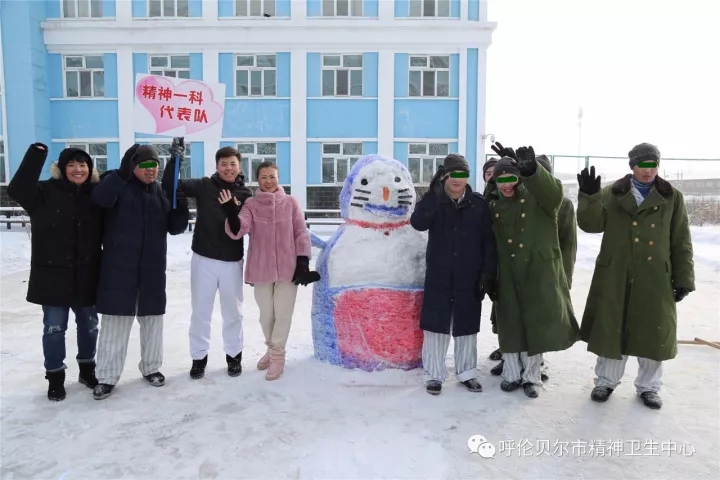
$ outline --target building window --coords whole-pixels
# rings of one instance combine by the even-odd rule
[[[362,89],[363,85],[362,79],[363,75],[363,55],[323,55],[322,60],[322,96],[356,96],[361,97],[363,93]]]
[[[272,97],[276,96],[276,55],[241,55],[236,55],[235,82],[235,97],[255,96],[260,97]]]
[[[276,8],[276,0],[235,0],[235,16],[242,17],[257,17],[268,16],[272,17],[275,16]]]
[[[162,179],[165,167],[171,159],[170,151],[171,144],[164,144],[154,143],[152,144],[156,151],[160,160],[158,175],[158,179]],[[180,177],[182,179],[187,179],[191,178],[191,144],[186,142],[185,146],[184,159],[181,164]]]
[[[100,18],[103,16],[102,11],[102,0],[62,0],[63,10],[63,18]]]
[[[148,4],[149,6],[149,17],[189,17],[189,8],[188,6],[189,0],[149,0]]]
[[[262,162],[269,161],[277,164],[277,143],[264,143],[238,143],[235,148],[241,153],[242,159],[241,168],[244,175],[246,184],[257,184],[256,171],[257,168]]]
[[[5,155],[4,140],[0,140],[0,183],[7,183],[7,175],[5,159]]]
[[[190,59],[189,55],[151,55],[149,58],[149,70],[150,74],[155,75],[188,79],[190,78]]]
[[[409,96],[449,97],[450,83],[450,56],[410,56],[409,85]]]
[[[359,158],[363,153],[363,147],[362,143],[328,143],[322,145],[322,184],[342,184],[347,177],[349,172]]]
[[[346,17],[350,16],[361,17],[363,14],[363,0],[322,0],[322,16],[329,17]]]
[[[64,56],[64,63],[65,96],[69,98],[85,98],[104,97],[104,59],[102,55],[94,56],[87,56]]]
[[[444,159],[449,153],[449,143],[411,143],[408,147],[408,169],[414,184],[428,185],[437,171],[437,167],[443,163]]]
[[[450,18],[450,0],[409,0],[409,17],[441,17]]]
[[[94,167],[99,173],[103,173],[107,171],[107,143],[68,143],[66,148],[76,148],[81,149],[90,155],[94,163]]]

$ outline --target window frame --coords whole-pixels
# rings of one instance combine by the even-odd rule
[[[425,15],[426,0],[408,0],[408,18],[417,19],[452,19],[452,9],[451,0],[432,0],[434,5],[434,15]],[[443,3],[447,5],[447,16],[438,14],[440,4]],[[413,15],[412,6],[414,4],[420,4],[420,15]]]
[[[277,141],[258,142],[246,141],[247,142],[240,141],[235,143],[234,147],[240,152],[242,160],[241,161],[241,171],[245,177],[245,184],[249,186],[257,186],[258,184],[253,166],[254,161],[257,161],[256,165],[265,161],[271,161],[277,165],[278,159],[277,149],[278,143]],[[258,153],[258,145],[275,145],[275,154],[268,154]],[[253,145],[253,153],[245,152],[241,145]]]
[[[321,144],[320,169],[320,182],[322,186],[336,186],[343,185],[352,168],[357,160],[364,155],[364,142],[352,142],[340,140],[336,142],[324,142]],[[323,177],[323,170],[324,160],[333,158],[333,182],[326,182]],[[342,180],[338,180],[338,162],[346,162],[346,176]],[[345,153],[345,145],[360,145],[361,149],[359,154],[349,154]],[[340,145],[340,153],[326,153],[325,148],[329,146],[335,146]]]
[[[90,142],[82,141],[80,142],[66,142],[65,148],[80,148],[84,151],[89,154],[93,161],[93,168],[98,171],[99,174],[106,172],[108,169],[108,148],[107,150],[108,142]],[[105,148],[105,155],[93,155],[90,151],[90,145],[103,145]],[[104,158],[104,162],[105,168],[102,170],[98,168],[98,158]]]
[[[82,20],[85,19],[98,19],[103,18],[103,4],[102,0],[59,0],[60,4],[61,18],[66,19]],[[88,16],[79,16],[79,4],[86,3],[87,5]],[[75,15],[71,16],[66,15],[66,4],[72,4]],[[93,16],[93,5],[96,5],[96,8],[99,8],[98,16]]]
[[[320,95],[322,97],[355,98],[362,98],[364,93],[364,55],[361,53],[344,53],[340,54],[326,53],[321,55]],[[341,70],[348,70],[347,85],[347,94],[338,94],[338,72]],[[323,72],[332,70],[333,74],[333,95],[325,95],[324,90],[324,83]],[[352,71],[360,71],[360,94],[352,94]],[[345,58],[350,56],[359,56],[361,61],[361,67],[344,67]],[[336,66],[325,66],[325,57],[340,57],[340,65]]]
[[[364,0],[321,0],[320,17],[325,18],[357,18],[364,17]],[[339,1],[347,1],[348,7],[348,15],[337,15]],[[333,15],[326,14],[325,9],[326,5],[330,4],[332,2],[333,10]],[[352,13],[353,11],[353,5],[359,5],[360,13],[356,15]]]
[[[234,53],[233,94],[235,98],[278,98],[278,77],[277,73],[278,67],[278,59],[276,53]],[[248,73],[248,84],[247,82],[248,91],[248,95],[238,95],[238,72],[242,71],[261,71],[261,95],[252,95],[252,74]],[[274,71],[274,92],[271,96],[265,94],[266,85],[265,80],[265,71]],[[274,67],[258,67],[258,56],[270,57],[274,57]],[[253,66],[238,66],[238,57],[253,57]]]
[[[420,160],[418,182],[413,182],[413,186],[428,186],[433,177],[437,171],[438,166],[442,164],[445,158],[450,151],[450,146],[451,142],[437,142],[430,141],[426,142],[412,142],[408,143],[408,148],[407,167],[412,179],[413,175],[411,168],[411,160]],[[433,163],[432,174],[429,179],[425,180],[423,177],[424,167],[423,169],[425,159],[432,159]],[[447,153],[434,155],[435,154],[430,154],[430,145],[442,145],[447,147],[446,149]],[[411,146],[424,145],[425,147],[425,154],[411,153]]]
[[[172,144],[164,141],[155,141],[141,140],[139,143],[151,145],[155,148],[162,165],[158,172],[158,181],[161,181],[165,169],[170,159],[169,151],[167,155],[159,151],[158,146],[166,146],[168,151]],[[184,159],[181,165],[180,175],[180,179],[192,179],[192,142],[189,143],[185,143]]]
[[[452,66],[452,54],[433,55],[431,54],[408,54],[408,97],[413,98],[450,98],[452,78],[451,80]],[[434,72],[434,95],[424,95],[424,72]],[[438,95],[438,72],[447,72],[447,95]],[[419,95],[413,95],[411,87],[412,85],[411,77],[413,72],[420,72],[420,90]],[[447,61],[448,67],[430,67],[432,57],[447,57]],[[412,66],[412,58],[426,57],[426,67]]]
[[[190,0],[147,0],[147,18],[156,19],[179,19],[190,18],[189,6]],[[187,7],[187,15],[181,16],[178,15],[178,2],[185,2]],[[159,2],[161,6],[160,15],[151,15],[151,10],[153,2]],[[172,2],[174,6],[174,15],[165,15],[165,6],[166,2]]]
[[[9,182],[9,168],[7,160],[7,152],[4,135],[0,135],[0,185],[7,185]]]
[[[74,99],[105,99],[105,85],[104,54],[62,54],[62,61],[63,85],[63,98]],[[78,72],[78,78],[77,82],[78,92],[78,96],[68,96],[68,83],[67,76],[69,72]],[[82,88],[80,73],[90,71],[91,91],[91,96],[84,96],[81,94]],[[102,95],[95,95],[95,72],[102,72],[103,80],[103,88]],[[87,68],[87,57],[97,57],[101,59],[103,63],[102,68],[95,67]],[[67,67],[67,58],[81,58],[83,62],[83,67]]]
[[[264,18],[266,14],[270,17],[276,17],[277,7],[277,0],[233,0],[233,17],[247,19]],[[250,7],[253,1],[259,1],[260,3],[261,10],[259,15],[252,15]],[[238,15],[238,3],[243,1],[246,5],[247,11],[248,13],[245,15]],[[266,10],[267,4],[272,4],[272,13],[268,13]]]
[[[174,78],[180,78],[186,80],[191,79],[190,74],[191,69],[190,66],[190,53],[186,54],[148,54],[148,66],[147,64],[149,74],[156,75],[153,71],[162,71],[161,76],[168,76]],[[172,57],[187,57],[188,63],[187,61],[188,67],[172,67]],[[161,58],[162,57],[166,58],[168,62],[168,67],[152,67],[152,58]],[[178,76],[178,72],[187,72],[187,77],[182,77]],[[170,75],[166,75],[167,71],[175,71],[175,76]]]

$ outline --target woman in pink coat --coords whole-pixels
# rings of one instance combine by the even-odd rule
[[[311,242],[302,211],[296,199],[286,194],[282,186],[278,185],[278,168],[273,162],[263,162],[258,167],[256,176],[260,187],[253,197],[247,199],[238,216],[231,207],[231,199],[237,203],[229,191],[222,191],[219,200],[227,209],[226,233],[233,239],[239,239],[246,234],[250,236],[245,277],[246,282],[254,285],[254,295],[260,311],[260,321],[268,349],[257,365],[259,370],[267,369],[266,380],[275,380],[282,375],[285,363],[285,347],[289,334],[298,285],[306,285],[319,279],[319,274],[309,271],[309,261],[311,254]]]

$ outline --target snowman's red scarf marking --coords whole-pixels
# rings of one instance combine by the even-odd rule
[[[346,224],[350,225],[354,225],[358,226],[362,228],[368,228],[378,230],[382,230],[386,231],[393,230],[409,225],[411,221],[407,220],[396,223],[374,223],[365,221],[351,220],[346,220]]]

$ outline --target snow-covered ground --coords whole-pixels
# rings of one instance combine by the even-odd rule
[[[665,364],[663,406],[658,412],[645,408],[636,397],[632,383],[638,365],[631,359],[622,384],[605,405],[590,401],[595,357],[580,342],[567,351],[547,355],[551,377],[538,399],[529,399],[520,391],[505,393],[499,389],[500,379],[488,373],[493,364],[486,356],[498,345],[485,311],[478,343],[483,393],[472,394],[450,380],[439,398],[425,394],[420,371],[367,373],[330,366],[313,360],[310,322],[311,288],[301,288],[290,338],[287,371],[279,381],[269,382],[253,367],[262,353],[263,341],[251,287],[246,285],[244,371],[240,378],[227,377],[221,348],[219,306],[216,306],[208,375],[203,380],[190,380],[187,332],[190,312],[189,283],[190,233],[169,238],[168,307],[165,324],[164,388],[151,388],[138,373],[139,350],[138,327],[134,327],[124,375],[110,398],[99,402],[76,379],[74,327],[68,331],[68,397],[63,403],[47,401],[41,349],[41,309],[25,302],[29,248],[29,237],[21,228],[1,232],[1,376],[0,474],[3,479],[82,479],[101,478],[158,479],[401,478],[686,479],[717,478],[720,471],[720,351],[706,346],[681,345],[676,359]],[[678,338],[720,340],[720,227],[693,228],[698,289],[679,305]],[[577,316],[581,317],[601,237],[579,233],[578,261],[572,294]],[[468,450],[468,438],[480,434],[496,446],[495,458],[484,458]]]

